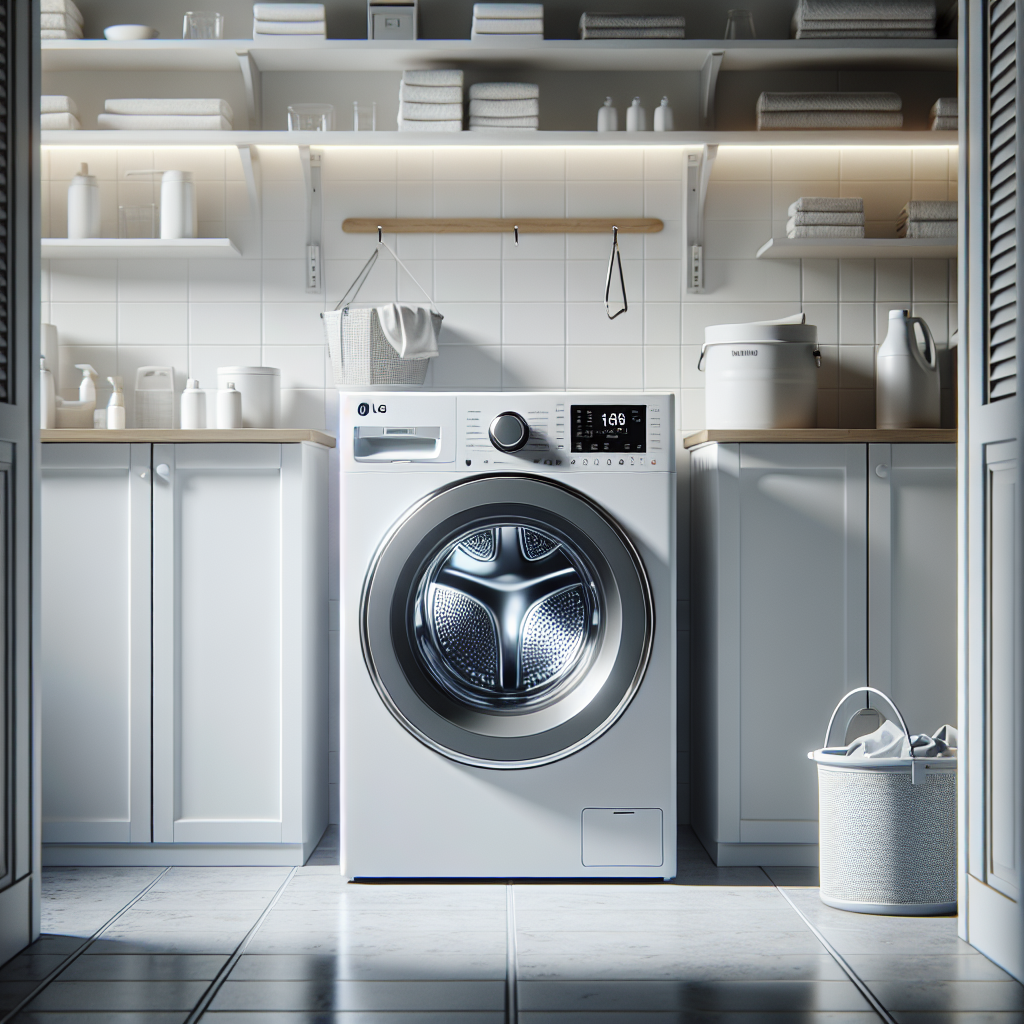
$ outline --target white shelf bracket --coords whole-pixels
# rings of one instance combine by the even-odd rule
[[[707,54],[700,73],[700,121],[702,129],[713,129],[715,125],[715,96],[718,76],[725,51],[712,51]]]
[[[255,223],[259,224],[261,219],[261,175],[257,147],[249,144],[239,144],[237,148],[241,162],[249,199],[250,214]]]
[[[261,73],[259,68],[249,51],[236,51],[243,80],[247,103],[248,119],[249,130],[262,130],[262,88]]]
[[[686,257],[687,293],[698,293],[703,291],[703,252],[704,210],[709,179],[718,148],[717,144],[704,146],[700,152],[687,154],[686,181]]]
[[[307,202],[307,247],[306,292],[319,293],[322,289],[321,258],[322,212],[322,182],[321,178],[322,156],[320,150],[313,150],[310,146],[300,145],[298,149],[303,170]]]

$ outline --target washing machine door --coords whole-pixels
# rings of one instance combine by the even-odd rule
[[[436,491],[413,508],[392,528],[373,559],[362,594],[361,631],[364,656],[378,693],[397,720],[424,744],[456,761],[492,768],[531,768],[565,757],[596,739],[623,713],[640,685],[650,656],[654,622],[650,586],[640,556],[623,530],[596,504],[577,491],[539,477],[516,475],[480,476]]]

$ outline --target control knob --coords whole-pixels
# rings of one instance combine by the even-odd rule
[[[488,432],[489,440],[496,449],[505,453],[514,453],[525,447],[529,440],[530,430],[528,423],[519,413],[507,411],[497,415],[491,423]]]

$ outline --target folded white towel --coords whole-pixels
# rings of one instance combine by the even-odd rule
[[[311,36],[321,38],[326,38],[326,25],[324,21],[314,22],[305,22],[259,21],[254,20],[253,27],[254,39],[257,35],[262,36]]]
[[[863,212],[828,212],[816,211],[812,212],[796,211],[790,217],[787,223],[787,229],[798,226],[864,226],[865,220]]]
[[[99,128],[123,130],[217,130],[228,131],[232,130],[232,122],[222,116],[176,115],[126,115],[102,113],[97,118]]]
[[[403,119],[398,119],[398,131],[425,131],[436,132],[463,131],[463,123],[461,118],[457,120],[433,121],[418,121]]]
[[[796,32],[796,39],[837,39],[860,38],[925,39],[936,38],[936,33],[934,29],[881,29],[821,30],[801,29]]]
[[[82,24],[67,14],[59,13],[42,13],[40,16],[40,25],[41,29],[60,29],[71,32],[82,32]]]
[[[438,355],[437,338],[442,325],[442,316],[428,307],[392,303],[376,307],[381,330],[387,341],[403,360],[424,360]]]
[[[533,3],[474,3],[473,15],[474,19],[538,19],[543,18],[543,4]]]
[[[56,113],[45,113],[41,114],[41,124],[40,126],[42,130],[77,130],[81,129],[81,125],[76,115],[69,112],[58,112]]]
[[[79,25],[84,26],[84,19],[79,9],[73,0],[41,0],[41,13],[46,14],[64,14],[74,19]]]
[[[888,30],[925,30],[933,28],[931,20],[896,20],[892,19],[860,20],[856,19],[811,21],[806,19],[796,19],[797,31],[838,31],[871,30],[875,31]]]
[[[477,32],[475,27],[471,33],[471,41],[479,40],[494,43],[506,42],[512,45],[532,41],[543,41],[544,37],[542,33],[525,33],[521,34],[499,33],[485,33]]]
[[[539,117],[485,117],[475,116],[470,118],[470,127],[499,127],[522,128],[539,128]]]
[[[536,132],[537,128],[524,128],[504,126],[500,127],[485,125],[471,125],[469,131],[473,132],[488,133],[502,133],[507,132],[511,133],[524,132]]]
[[[423,103],[462,103],[463,91],[461,87],[455,86],[438,87],[411,85],[403,81],[400,86],[400,101]]]
[[[903,126],[903,113],[860,111],[792,111],[788,112],[756,112],[756,130],[801,130],[822,129],[850,130],[861,129],[897,129]]]
[[[930,238],[957,239],[957,221],[911,221],[897,228],[897,236],[909,238]]]
[[[929,130],[938,131],[958,131],[958,116],[945,116],[933,118],[929,124]]]
[[[893,112],[902,110],[902,101],[900,95],[890,92],[762,92],[757,99],[756,110],[764,112],[817,111],[852,111]]]
[[[69,113],[77,115],[78,111],[76,104],[70,97],[61,95],[42,95],[40,98],[40,109],[42,114]]]
[[[473,28],[479,34],[530,34],[543,33],[543,19],[488,19],[478,20],[474,19]]]
[[[580,39],[682,39],[686,38],[685,29],[679,28],[592,28],[588,26],[580,29]]]
[[[80,39],[84,38],[82,29],[76,25],[73,29],[41,29],[40,34],[40,39]]]
[[[325,5],[315,3],[256,3],[253,7],[253,16],[256,21],[302,22],[319,22],[325,20]]]
[[[463,70],[443,69],[435,70],[407,70],[403,72],[402,82],[409,85],[424,86],[457,86],[462,88],[464,76]]]
[[[469,100],[513,100],[534,99],[539,97],[539,85],[519,82],[490,82],[471,85],[469,89]]]
[[[849,226],[798,226],[787,230],[787,237],[792,238],[865,238],[865,228]]]
[[[800,0],[796,12],[805,19],[823,20],[846,19],[912,19],[916,20],[927,19],[934,21],[936,8],[935,0]]]
[[[104,112],[109,114],[150,116],[157,115],[220,116],[229,120],[233,119],[233,110],[225,100],[214,98],[115,98],[104,100]]]
[[[497,117],[510,117],[535,116],[539,115],[539,99],[501,100],[471,99],[469,105],[469,115],[474,116]]]
[[[938,98],[929,110],[932,117],[957,117],[959,110],[957,97]]]
[[[461,119],[463,114],[463,108],[461,103],[414,103],[401,100],[399,106],[398,120],[427,121],[443,121]]]
[[[822,213],[838,212],[864,213],[863,199],[858,197],[821,197],[811,196],[798,198],[788,207],[788,215],[793,216],[800,212],[817,212]]]
[[[651,29],[664,28],[681,29],[685,28],[685,17],[681,15],[632,15],[595,12],[585,12],[580,19],[579,26],[581,30],[589,28],[600,29]]]
[[[958,214],[958,202],[954,200],[943,201],[939,200],[919,200],[908,202],[903,208],[898,216],[898,221],[956,221]]]

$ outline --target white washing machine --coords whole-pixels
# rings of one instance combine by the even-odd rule
[[[343,395],[340,430],[342,599],[341,762],[342,874],[352,878],[674,877],[676,866],[676,497],[673,398],[670,394],[466,393],[376,393]]]

